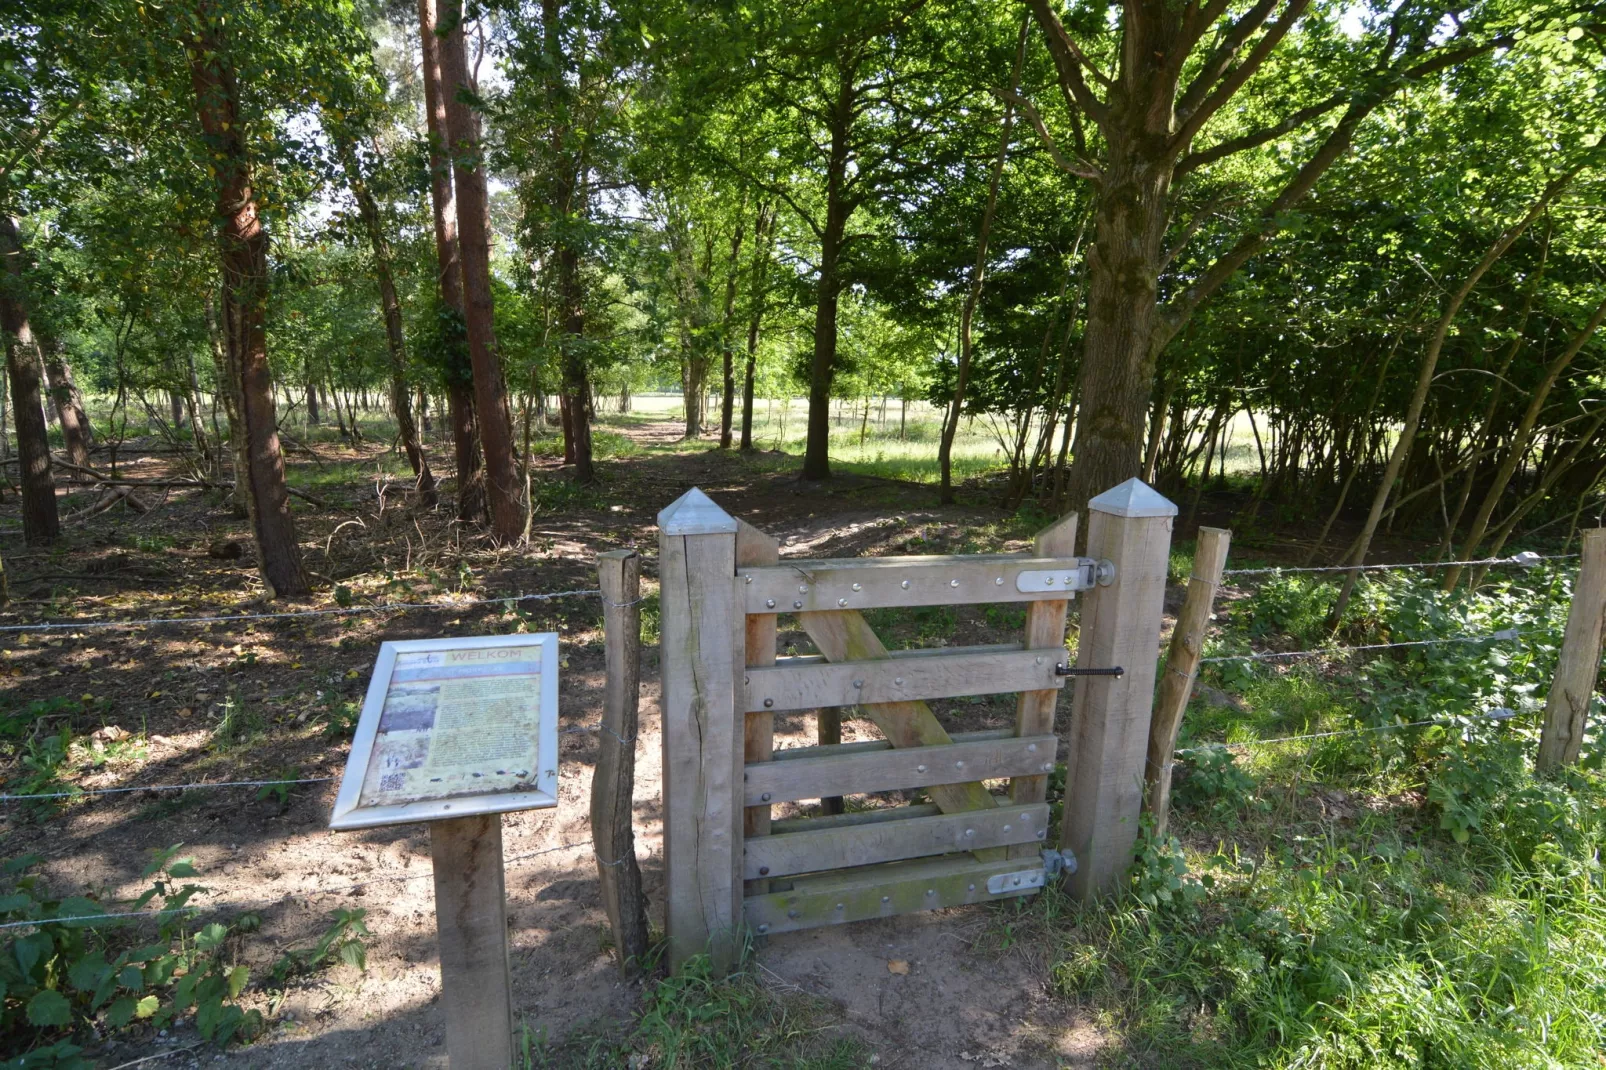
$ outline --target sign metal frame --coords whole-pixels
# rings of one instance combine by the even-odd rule
[[[558,803],[558,745],[557,741],[559,645],[558,632],[494,636],[392,641],[381,644],[329,824],[331,830],[350,830],[553,807]],[[519,790],[466,794],[380,806],[359,807],[362,789],[377,738],[381,715],[391,686],[397,655],[421,652],[540,646],[541,650],[539,711],[537,729],[537,765],[533,787]]]

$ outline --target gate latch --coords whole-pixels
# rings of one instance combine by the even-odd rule
[[[1061,677],[1079,677],[1083,676],[1104,677],[1124,677],[1124,668],[1119,666],[1104,668],[1077,668],[1061,662],[1055,666],[1055,675]]]

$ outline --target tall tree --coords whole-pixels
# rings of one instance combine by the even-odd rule
[[[1033,108],[1028,114],[1064,168],[1094,184],[1093,246],[1088,259],[1087,319],[1078,384],[1081,399],[1069,493],[1072,508],[1079,508],[1092,495],[1139,472],[1156,359],[1198,308],[1247,262],[1331,165],[1344,155],[1362,121],[1398,90],[1512,40],[1511,34],[1490,24],[1502,15],[1494,5],[1412,0],[1377,14],[1347,47],[1327,26],[1340,12],[1323,8],[1309,15],[1310,0],[1259,0],[1237,12],[1224,2],[1153,0],[1124,4],[1118,18],[1106,19],[1104,6],[1076,4],[1064,14],[1049,0],[1028,0],[1054,63],[1071,145],[1064,151]],[[1172,187],[1178,179],[1232,155],[1289,137],[1318,123],[1328,123],[1311,152],[1218,255],[1162,298],[1160,278],[1171,258],[1165,243],[1175,204]],[[1303,21],[1323,28],[1311,36],[1321,69],[1317,91],[1289,94],[1295,105],[1262,126],[1221,132],[1204,148],[1194,143],[1253,79],[1275,77],[1274,56]]]
[[[952,504],[954,500],[952,480],[952,448],[962,415],[972,356],[974,318],[985,280],[990,237],[998,200],[999,188],[1008,154],[1015,115],[1015,101],[1025,55],[1029,22],[1023,22],[1020,29],[1015,58],[1000,124],[999,142],[990,176],[987,195],[978,231],[976,254],[959,321],[959,348],[954,387],[942,428],[938,454],[940,474],[940,499],[943,504]]]
[[[459,251],[463,283],[465,326],[473,375],[476,412],[484,458],[491,533],[500,542],[512,542],[523,531],[519,482],[515,470],[511,416],[495,338],[490,271],[490,234],[488,194],[474,102],[479,98],[469,75],[461,0],[446,0],[440,5],[438,26],[441,91],[447,114],[446,128],[458,211]]]
[[[457,488],[457,518],[466,522],[479,522],[486,513],[484,479],[479,458],[479,432],[474,403],[472,371],[464,344],[465,307],[459,247],[457,210],[449,151],[448,120],[440,66],[440,41],[436,0],[419,0],[422,76],[431,181],[431,203],[436,252],[439,311],[435,334],[441,351],[438,355],[448,403],[447,418],[453,443]]]
[[[411,408],[411,390],[406,377],[406,347],[402,313],[396,290],[389,237],[376,199],[363,172],[354,141],[337,130],[335,135],[350,191],[357,204],[361,220],[369,241],[375,278],[379,289],[389,357],[391,407],[399,438],[415,477],[415,484],[421,503],[432,508],[438,499],[434,477],[419,439]]]
[[[708,64],[721,66],[726,82],[714,76],[700,92],[729,103],[740,138],[705,137],[705,153],[717,164],[787,206],[814,239],[810,265],[814,298],[807,439],[803,469],[805,479],[829,478],[830,399],[838,362],[838,313],[843,291],[856,277],[861,253],[873,232],[869,210],[897,192],[914,197],[920,186],[941,184],[935,143],[957,128],[969,130],[968,112],[979,102],[993,71],[983,74],[996,48],[997,9],[914,0],[875,0],[847,5],[822,1],[745,6],[744,35],[727,31],[743,54],[739,58],[697,42]],[[762,135],[761,152],[741,153],[755,131]]]
[[[18,444],[21,479],[24,538],[30,544],[50,543],[61,534],[42,397],[42,358],[30,323],[23,268],[23,247],[18,227],[10,215],[0,211],[0,255],[5,261],[4,275],[0,277],[0,329],[4,334],[6,367]]]
[[[269,281],[267,252],[268,236],[262,226],[252,184],[252,170],[241,113],[240,88],[224,32],[225,18],[209,0],[200,0],[183,15],[184,43],[202,136],[214,175],[215,213],[222,268],[222,312],[225,342],[240,383],[242,421],[248,457],[244,478],[249,482],[251,519],[257,544],[259,570],[270,597],[298,597],[309,593],[289,506],[265,335],[265,311]]]

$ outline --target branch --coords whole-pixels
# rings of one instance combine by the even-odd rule
[[[1220,142],[1214,146],[1185,156],[1174,169],[1173,178],[1179,178],[1192,170],[1241,151],[1257,147],[1293,130],[1347,102],[1350,98],[1348,93],[1340,93],[1295,112],[1272,126]]]
[[[1079,157],[1069,158],[1063,155],[1033,104],[1025,97],[1014,91],[994,88],[992,92],[1007,102],[1015,105],[1027,118],[1037,132],[1054,163],[1067,172],[1082,178],[1097,182],[1102,180],[1103,174],[1095,165]]]
[[[1108,115],[1108,107],[1095,96],[1082,76],[1081,69],[1085,64],[1102,83],[1108,86],[1110,81],[1088,64],[1080,49],[1070,37],[1048,0],[1027,0],[1037,22],[1043,30],[1048,49],[1054,62],[1060,83],[1087,115],[1102,128]]]
[[[1231,7],[1231,0],[1211,0],[1202,9],[1190,1],[1183,19],[1182,35],[1177,51],[1185,56],[1199,40],[1207,29]]]
[[[1172,152],[1184,151],[1202,127],[1243,85],[1262,65],[1303,14],[1311,0],[1290,0],[1279,20],[1267,28],[1243,62],[1225,73],[1209,96],[1195,107],[1190,104],[1198,88],[1209,85],[1204,72],[1190,85],[1179,105],[1179,113],[1186,116],[1181,126],[1173,136],[1169,146]],[[1235,54],[1243,39],[1234,40],[1241,27],[1266,6],[1266,0],[1260,4],[1235,25],[1223,47]]]
[[[1164,271],[1182,251],[1208,219],[1215,215],[1225,199],[1225,195],[1214,199],[1197,212],[1185,227],[1183,233],[1175,244],[1163,254],[1159,270]]]
[[[1175,113],[1184,117],[1191,114],[1209,90],[1227,71],[1242,45],[1275,11],[1278,0],[1262,0],[1218,35],[1218,43],[1184,91],[1178,96]],[[1212,4],[1211,19],[1206,23],[1201,17],[1201,24],[1197,28],[1200,34],[1227,10],[1228,3]]]
[[[1352,99],[1349,108],[1313,156],[1263,210],[1252,227],[1197,280],[1161,307],[1150,341],[1150,355],[1157,355],[1190,317],[1199,304],[1222,286],[1263,244],[1280,226],[1279,217],[1306,196],[1321,176],[1348,149],[1355,130],[1368,115],[1399,88],[1482,53],[1510,43],[1511,37],[1502,35],[1484,43],[1442,51],[1402,71],[1395,71]]]

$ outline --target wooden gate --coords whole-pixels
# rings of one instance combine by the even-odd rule
[[[780,560],[777,540],[727,514],[697,488],[660,513],[663,816],[671,966],[707,949],[718,967],[733,962],[743,928],[767,934],[1036,893],[1058,872],[1073,873],[1071,891],[1084,897],[1108,890],[1126,868],[1136,834],[1174,505],[1135,479],[1092,500],[1087,557],[1073,557],[1078,518],[1071,513],[1036,536],[1033,554]],[[1026,603],[1025,635],[1018,645],[888,651],[861,614],[866,609],[1003,602]],[[1014,729],[949,734],[924,700],[1009,692],[1019,693]],[[1057,760],[1056,704],[1067,676],[1078,676],[1061,841],[1048,844],[1047,780]],[[931,803],[772,821],[776,804],[918,787]],[[774,714],[819,710],[821,745],[776,751],[772,747]],[[821,655],[777,659],[777,618],[793,613]],[[843,707],[855,707],[881,731],[880,741],[841,744],[830,728]],[[1065,665],[1067,604],[1084,591],[1077,667]]]

